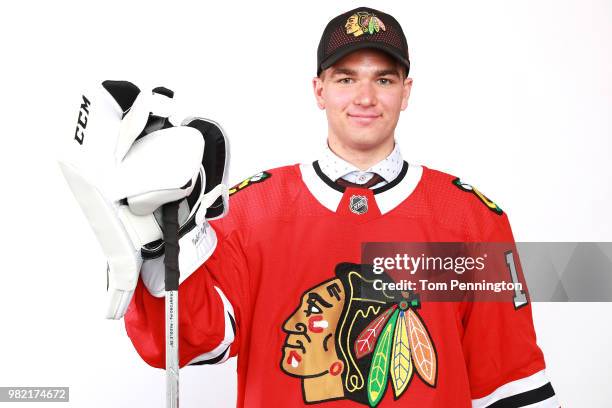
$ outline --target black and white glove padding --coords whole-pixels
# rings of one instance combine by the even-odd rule
[[[60,161],[60,166],[67,181],[92,227],[107,259],[109,305],[106,314],[106,318],[119,319],[125,314],[140,274],[154,296],[164,296],[164,246],[162,238],[161,205],[179,200],[179,264],[182,282],[209,257],[216,245],[216,236],[206,220],[223,217],[228,212],[228,191],[226,180],[229,157],[229,145],[221,127],[213,121],[196,117],[184,118],[174,112],[173,92],[163,87],[143,91],[128,81],[105,81],[82,95],[76,129]]]

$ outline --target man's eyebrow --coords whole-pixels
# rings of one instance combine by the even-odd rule
[[[341,75],[355,76],[358,73],[354,70],[349,69],[347,68],[335,68],[332,73],[332,76]]]
[[[392,68],[388,69],[385,69],[377,71],[376,72],[376,76],[380,76],[393,75],[399,77],[400,77],[399,71],[396,69],[394,68],[390,69]]]
[[[347,68],[335,68],[332,73],[332,76],[344,75],[351,76],[357,76],[357,71]],[[399,71],[395,68],[386,68],[388,69],[383,69],[375,71],[375,75],[377,77],[390,75],[400,77]]]

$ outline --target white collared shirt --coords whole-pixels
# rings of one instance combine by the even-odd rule
[[[371,189],[377,188],[385,185],[395,179],[401,172],[403,165],[403,159],[398,145],[396,142],[394,149],[386,158],[367,169],[362,171],[352,164],[339,157],[326,145],[322,156],[318,161],[321,171],[329,178],[334,181],[340,178],[352,183],[359,184],[365,184],[376,174],[380,175],[384,180],[377,184],[371,187]]]

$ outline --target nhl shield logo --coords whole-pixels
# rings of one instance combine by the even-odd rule
[[[367,197],[360,195],[354,195],[350,197],[349,207],[350,211],[356,214],[360,215],[365,214],[368,210],[368,206]]]

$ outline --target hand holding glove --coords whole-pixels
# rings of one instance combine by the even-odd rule
[[[173,113],[173,92],[161,87],[142,91],[132,83],[125,81],[105,81],[82,95],[75,133],[59,164],[69,185],[92,227],[108,261],[108,282],[109,304],[106,318],[119,319],[125,314],[141,271],[148,288],[156,296],[163,296],[164,279],[161,205],[179,200],[179,263],[182,281],[205,261],[215,248],[217,236],[205,220],[222,217],[229,210],[226,181],[229,146],[221,128],[212,121],[194,117],[180,119]]]

